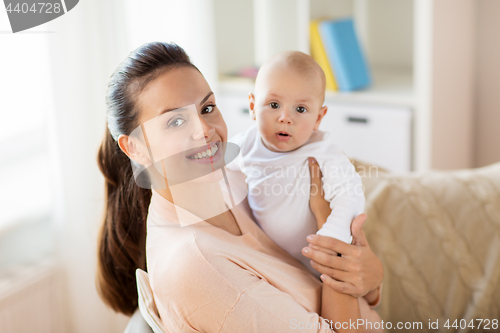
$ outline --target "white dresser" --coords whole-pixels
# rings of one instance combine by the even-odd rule
[[[391,106],[380,106],[349,104],[327,104],[328,111],[320,126],[321,130],[331,133],[335,142],[350,158],[354,158],[380,166],[394,172],[407,172],[411,170],[411,142],[412,114],[410,108]]]

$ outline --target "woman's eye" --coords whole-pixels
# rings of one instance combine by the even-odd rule
[[[304,107],[298,107],[297,106],[296,111],[300,113],[304,113],[308,110]]]
[[[213,111],[215,107],[215,105],[208,105],[210,106],[206,106],[202,111],[202,114],[210,113],[213,112]]]
[[[277,109],[279,108],[279,104],[275,102],[272,102],[268,105],[273,109]]]
[[[185,121],[185,120],[181,118],[177,118],[173,120],[168,124],[168,127],[173,128],[178,127],[184,123]]]

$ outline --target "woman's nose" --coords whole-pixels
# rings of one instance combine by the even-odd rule
[[[279,123],[288,124],[288,125],[292,124],[292,119],[290,113],[290,112],[287,108],[283,107],[281,110],[280,114],[278,119]]]
[[[208,123],[202,116],[199,116],[199,126],[197,126],[197,130],[194,132],[193,137],[194,140],[199,140],[204,139],[208,141],[213,135],[215,132],[215,128]]]

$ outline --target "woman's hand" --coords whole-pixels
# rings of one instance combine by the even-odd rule
[[[333,238],[320,235],[310,235],[307,239],[310,244],[304,248],[302,253],[311,260],[312,267],[321,273],[323,282],[337,291],[357,297],[365,296],[370,304],[378,298],[377,290],[383,280],[383,267],[381,262],[371,249],[363,232],[362,226],[366,218],[366,214],[361,214],[354,219],[351,225],[353,244],[348,244]],[[321,182],[321,172],[318,165],[314,159],[310,160],[311,187],[310,206],[318,222],[318,227],[322,226],[331,212],[329,204],[324,198]],[[341,258],[336,254],[341,253]]]
[[[306,257],[312,259],[311,265],[314,269],[327,276],[322,276],[323,282],[339,292],[349,294],[355,297],[365,296],[370,292],[377,289],[381,284],[383,277],[383,267],[381,262],[372,251],[365,237],[361,227],[366,218],[366,214],[360,214],[353,222],[353,232],[354,245],[347,244],[339,240],[329,237],[318,235],[312,235],[308,236],[309,246],[305,248],[308,252],[303,252]],[[375,293],[371,293],[369,303],[373,303],[376,299],[378,295]],[[343,256],[339,257],[335,253],[339,253]]]

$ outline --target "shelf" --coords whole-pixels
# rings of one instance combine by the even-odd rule
[[[373,84],[369,89],[361,91],[349,92],[337,92],[327,91],[325,97],[325,103],[366,103],[384,105],[389,105],[404,106],[412,108],[414,107],[415,100],[413,84],[413,77],[411,69],[399,68],[375,68],[372,70],[373,80]],[[221,94],[245,95],[254,90],[254,80],[247,78],[232,77],[220,75],[219,86]]]
[[[365,103],[375,104],[392,105],[413,107],[415,102],[413,84],[413,76],[411,70],[407,69],[397,69],[377,68],[372,71],[373,84],[368,90],[349,92],[337,92],[327,91],[326,96],[326,102],[332,102]]]

